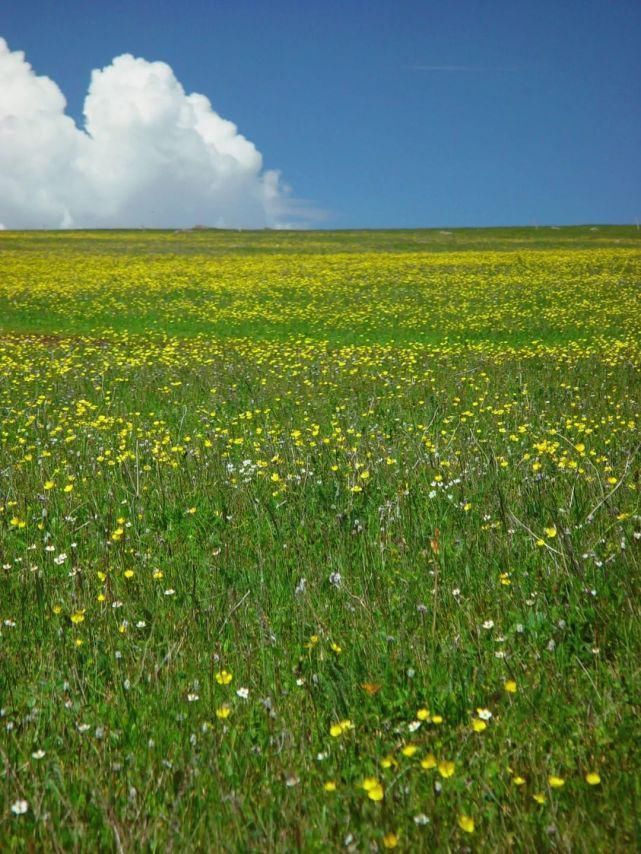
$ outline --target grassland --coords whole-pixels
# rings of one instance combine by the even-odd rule
[[[339,233],[151,232],[0,233],[0,843],[3,850],[342,850],[628,850],[641,847],[641,515],[640,500],[641,234],[633,228],[586,228]]]

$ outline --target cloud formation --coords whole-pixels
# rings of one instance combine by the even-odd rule
[[[204,94],[186,94],[169,65],[123,54],[102,70],[94,70],[84,104],[85,127],[81,130],[65,112],[66,101],[57,84],[46,76],[37,76],[21,51],[11,51],[4,39],[0,38],[0,228],[181,227],[202,224],[224,227],[276,227],[285,225],[294,207],[277,171],[263,170],[262,156],[253,144],[239,133],[235,125],[217,114]]]

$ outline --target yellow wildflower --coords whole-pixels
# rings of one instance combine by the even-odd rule
[[[459,816],[458,823],[459,827],[466,833],[473,833],[475,828],[474,819],[471,817],[463,814]]]
[[[363,782],[362,786],[366,792],[369,799],[378,802],[382,800],[384,796],[384,790],[382,784],[375,778],[367,778]]]
[[[354,725],[348,718],[330,726],[330,735],[335,738],[340,736],[349,730],[354,729]]]
[[[455,762],[447,760],[443,760],[438,763],[438,771],[442,778],[449,778],[454,774],[455,770]]]

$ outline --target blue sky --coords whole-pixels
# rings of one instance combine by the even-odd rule
[[[203,2],[87,2],[38,0],[16,3],[0,0],[0,32],[12,50],[23,50],[36,72],[53,78],[67,97],[69,113],[80,123],[91,69],[105,66],[121,53],[167,62],[187,91],[207,94],[217,112],[234,122],[259,149],[268,168],[279,169],[296,196],[327,212],[321,227],[395,227],[633,222],[641,217],[641,2],[534,1],[530,2],[439,2],[328,0],[321,2]]]

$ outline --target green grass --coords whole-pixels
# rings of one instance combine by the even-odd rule
[[[639,753],[641,698],[641,548],[639,399],[641,266],[636,228],[586,228],[324,233],[149,232],[0,234],[5,273],[0,289],[0,760],[0,842],[3,850],[151,850],[368,851],[397,843],[399,850],[633,850],[641,844]],[[361,784],[372,777],[381,785],[382,800],[373,800]],[[472,834],[461,828],[461,816],[474,818]]]

